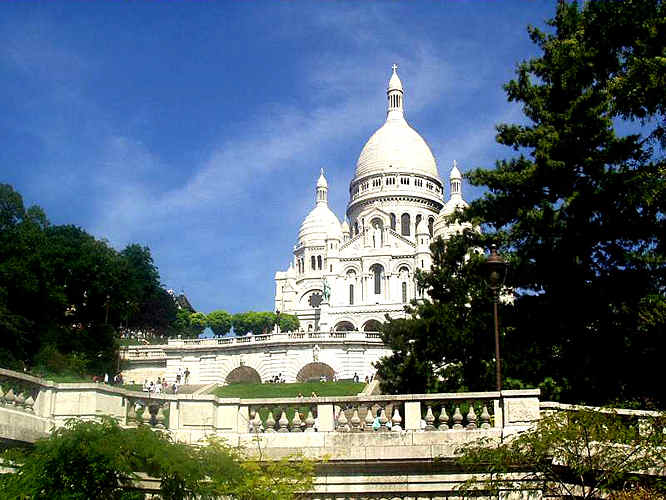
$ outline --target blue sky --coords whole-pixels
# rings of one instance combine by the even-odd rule
[[[273,308],[274,271],[287,268],[301,221],[314,205],[314,188],[320,167],[327,172],[330,206],[342,219],[357,158],[366,140],[385,120],[385,89],[395,62],[404,85],[406,117],[430,144],[444,179],[454,158],[463,172],[477,166],[489,167],[512,152],[493,143],[496,123],[522,120],[519,106],[507,103],[501,85],[511,78],[517,62],[537,54],[525,31],[528,24],[540,26],[554,13],[556,1],[358,2],[43,2],[3,2],[0,9],[0,182],[12,184],[28,203],[42,206],[53,224],[76,224],[119,249],[134,242],[150,247],[165,286],[184,291],[198,310],[269,310]],[[481,194],[467,187],[463,190],[469,200]]]

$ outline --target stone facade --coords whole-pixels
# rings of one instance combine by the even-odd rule
[[[228,383],[239,380],[238,376],[244,376],[243,380],[265,382],[277,376],[288,382],[304,381],[324,376],[330,381],[333,374],[339,379],[351,379],[357,374],[361,382],[375,373],[372,364],[391,352],[382,342],[377,333],[369,332],[332,332],[300,333],[296,332],[231,338],[207,339],[170,340],[167,345],[155,346],[130,346],[123,351],[123,371],[125,380],[141,383],[145,380],[154,380],[158,377],[165,377],[170,381],[176,380],[176,373],[190,370],[190,384]]]

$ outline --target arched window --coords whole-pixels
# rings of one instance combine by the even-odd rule
[[[351,284],[349,286],[349,304],[352,305],[354,304],[354,286],[355,285]]]
[[[410,216],[408,213],[404,213],[401,217],[401,234],[404,236],[409,236],[410,234]]]
[[[406,282],[402,282],[402,301],[403,303],[407,303],[407,284]]]
[[[315,256],[311,256],[311,268],[312,270],[316,270],[316,260]]]
[[[429,217],[428,222],[428,228],[430,236],[432,239],[433,235],[434,217]]]
[[[359,231],[358,222],[355,222],[354,225],[354,234],[357,235],[359,234]]]
[[[374,293],[377,295],[381,294],[381,288],[382,288],[381,284],[383,276],[383,267],[379,264],[375,264],[370,268],[374,276]]]
[[[422,215],[420,214],[419,213],[416,217],[415,222],[415,228],[417,228],[422,219]],[[416,231],[415,232],[416,234]]]
[[[317,255],[317,266],[320,271],[322,268],[322,258],[320,254],[318,257]]]

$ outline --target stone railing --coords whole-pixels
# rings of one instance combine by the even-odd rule
[[[372,340],[381,338],[379,332],[343,331],[319,331],[315,332],[299,332],[271,333],[259,335],[252,335],[232,337],[210,338],[184,339],[169,339],[168,346],[204,346],[227,345],[274,341],[279,342],[297,340],[337,340],[341,339],[348,340]],[[143,346],[132,346],[138,348]]]
[[[36,401],[38,400],[41,388],[40,379],[28,375],[18,374],[4,370],[0,370],[0,406],[3,407],[34,414]]]
[[[370,432],[431,431],[488,429],[492,427],[501,427],[500,393],[486,393],[430,394],[386,396],[361,396],[341,398],[309,398],[248,401],[249,413],[248,431],[253,433],[264,432]]]
[[[666,413],[657,411],[640,410],[616,408],[599,407],[552,402],[540,402],[540,409],[541,415],[546,415],[565,412],[572,412],[582,410],[587,410],[617,416],[627,427],[634,427],[639,433],[644,434],[653,433],[666,435]]]
[[[343,332],[331,331],[329,332],[302,332],[274,333],[236,337],[205,338],[189,339],[169,339],[168,344],[156,345],[139,345],[122,347],[120,351],[121,359],[138,362],[152,360],[161,360],[167,358],[166,349],[185,349],[208,348],[221,346],[228,347],[258,344],[281,343],[285,342],[294,343],[306,343],[314,341],[325,343],[346,342],[368,342],[378,345],[382,344],[380,332],[371,332],[349,331]]]
[[[425,433],[430,434],[445,433],[490,432],[494,434],[523,429],[539,418],[538,390],[471,393],[354,396],[262,399],[219,398],[211,394],[153,394],[130,391],[117,387],[94,383],[60,384],[5,370],[0,370],[1,410],[43,421],[40,432],[63,424],[68,418],[92,418],[102,415],[109,415],[128,427],[143,424],[166,429],[183,442],[196,442],[210,435],[249,435],[279,433],[310,433],[344,435],[360,433],[385,434]],[[14,429],[24,424],[35,428],[35,422],[11,418],[1,437],[9,438]]]

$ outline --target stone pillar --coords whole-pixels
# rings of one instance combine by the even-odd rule
[[[503,402],[504,420],[504,432],[519,432],[528,429],[539,420],[540,416],[539,397],[540,393],[540,389],[529,389],[525,390],[511,390],[501,391],[501,397]]]
[[[317,432],[330,432],[335,430],[335,424],[334,413],[332,404],[318,404],[317,407],[318,425]]]
[[[169,424],[168,428],[172,431],[178,430],[180,425],[179,402],[177,401],[170,401],[169,406]]]
[[[249,407],[245,405],[238,407],[238,417],[236,421],[236,432],[241,433],[249,433]]]
[[[421,416],[421,405],[420,401],[406,401],[405,404],[405,430],[420,430]]]

